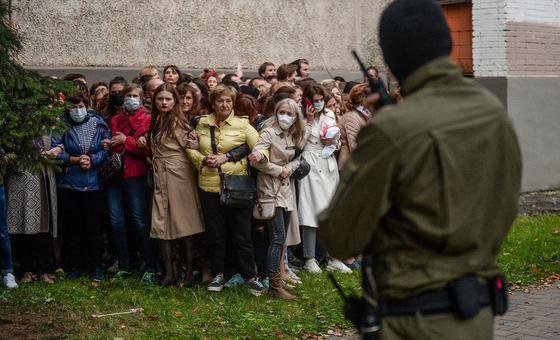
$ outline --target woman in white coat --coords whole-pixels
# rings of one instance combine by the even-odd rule
[[[299,190],[298,207],[299,223],[302,229],[303,255],[305,262],[304,267],[307,271],[320,274],[321,270],[315,257],[318,224],[317,219],[318,214],[328,206],[337,186],[339,179],[339,173],[334,149],[339,147],[339,142],[337,138],[325,138],[324,131],[329,127],[336,126],[336,117],[333,112],[325,108],[325,90],[320,85],[308,85],[304,90],[303,102],[306,118],[306,142],[302,155],[312,167],[309,175],[299,181]],[[328,260],[327,269],[345,272],[352,271],[340,261],[332,258]],[[330,147],[332,152],[328,151]]]

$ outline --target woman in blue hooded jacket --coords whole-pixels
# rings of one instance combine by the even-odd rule
[[[71,106],[64,116],[69,129],[61,136],[52,138],[53,148],[46,153],[50,157],[62,161],[62,171],[57,174],[57,186],[59,190],[59,206],[63,236],[63,256],[68,278],[77,278],[83,270],[89,271],[93,281],[101,281],[104,277],[101,267],[101,257],[102,243],[100,227],[101,223],[100,218],[104,202],[102,190],[102,182],[98,174],[98,168],[107,158],[108,152],[102,148],[102,141],[110,138],[109,128],[101,117],[93,111],[88,111],[89,99],[86,95],[79,95],[70,99]]]

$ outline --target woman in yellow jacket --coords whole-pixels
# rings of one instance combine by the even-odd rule
[[[230,208],[221,206],[219,200],[221,181],[218,168],[225,174],[240,175],[248,175],[248,162],[246,157],[234,162],[228,153],[236,147],[246,144],[252,149],[259,138],[258,133],[251,125],[247,117],[237,117],[232,109],[237,95],[235,89],[225,85],[218,85],[212,89],[209,99],[214,111],[212,114],[202,117],[195,130],[199,140],[199,150],[191,149],[187,153],[198,171],[199,198],[203,213],[206,230],[211,263],[211,269],[213,278],[208,287],[208,291],[222,291],[225,281],[224,277],[226,250],[226,236],[231,235],[235,248],[236,262],[250,292],[254,295],[259,295],[266,290],[256,278],[255,264],[251,234],[251,228],[252,208]],[[211,137],[211,128],[215,131],[215,141],[217,152],[213,153]]]

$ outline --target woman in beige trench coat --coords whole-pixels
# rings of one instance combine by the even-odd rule
[[[291,214],[297,209],[293,181],[290,177],[300,164],[300,158],[297,154],[297,149],[303,149],[305,141],[305,124],[297,102],[289,98],[281,100],[276,106],[273,117],[269,119],[260,134],[260,138],[254,147],[249,159],[252,165],[259,171],[257,179],[258,196],[257,211],[263,212],[266,205],[275,211],[274,216],[265,222],[269,230],[270,244],[268,248],[267,261],[270,283],[269,294],[282,299],[291,300],[296,298],[283,288],[280,267],[283,260],[283,251],[286,240],[286,232],[289,227]]]
[[[186,153],[186,144],[185,137],[192,129],[181,111],[179,94],[173,85],[163,84],[156,91],[153,98],[154,105],[152,112],[151,144],[153,159],[154,183],[154,191],[152,213],[151,238],[160,239],[160,248],[164,262],[165,270],[165,275],[161,282],[162,285],[170,285],[175,283],[177,279],[177,269],[173,267],[172,254],[172,240],[181,239],[184,247],[187,266],[185,278],[185,285],[190,286],[194,283],[192,270],[193,264],[193,236],[204,231],[198,199],[197,192],[196,172]]]

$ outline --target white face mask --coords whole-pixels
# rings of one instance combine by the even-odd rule
[[[314,107],[317,112],[321,112],[323,109],[325,104],[324,100],[319,100],[321,101],[317,101],[313,103]]]
[[[124,106],[125,110],[129,112],[137,110],[140,106],[140,99],[138,98],[130,97],[126,97],[124,100]]]
[[[70,117],[73,121],[77,123],[81,123],[86,117],[88,113],[86,108],[71,108],[69,112]]]
[[[296,118],[295,116],[291,116],[283,114],[278,114],[277,117],[278,123],[280,127],[284,130],[288,130],[295,122]]]

